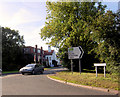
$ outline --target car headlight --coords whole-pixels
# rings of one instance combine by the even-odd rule
[[[18,70],[21,71],[23,71],[23,69]]]

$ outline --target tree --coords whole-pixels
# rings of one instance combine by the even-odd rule
[[[105,52],[109,55],[108,50],[111,50],[109,49],[104,49],[104,45],[100,47],[99,45],[104,42],[110,45],[110,42],[105,42],[106,41],[105,39],[109,36],[109,32],[114,28],[111,29],[113,26],[115,18],[110,12],[105,13],[105,10],[106,6],[101,4],[101,2],[57,2],[47,2],[47,20],[45,27],[42,29],[40,35],[43,40],[48,39],[48,38],[52,40],[48,43],[51,45],[59,48],[59,54],[63,60],[67,59],[67,49],[70,47],[82,46],[83,49],[85,53],[84,54],[82,61],[85,66],[85,64],[89,65],[86,67],[92,67],[94,62],[102,62],[102,57],[104,61],[108,58],[103,58],[103,56],[99,57],[99,55]],[[76,64],[74,61],[74,66],[78,69]],[[110,40],[111,37],[108,38],[107,41]],[[109,14],[111,14],[110,16],[110,20],[109,18]],[[70,62],[68,61],[67,63],[69,64]],[[103,35],[104,33],[105,30],[105,35]],[[115,33],[113,34],[117,37],[115,34]],[[97,51],[97,49],[101,49]],[[92,62],[91,64],[89,63]],[[107,30],[106,28],[107,26]]]
[[[119,46],[120,42],[120,40],[119,36],[120,38],[119,28],[118,23],[120,23],[120,21],[117,14],[115,14],[111,11],[107,11],[106,13],[101,15],[97,18],[95,20],[92,26],[91,31],[92,31],[91,36],[92,40],[97,42],[97,48],[94,48],[94,50],[97,54],[97,55],[101,61],[102,62],[106,62],[107,64],[107,71],[112,72],[119,72],[120,63],[119,58],[120,60],[120,54],[119,56],[120,50],[120,44]]]
[[[7,28],[2,27],[2,63],[3,67],[2,65],[3,70],[12,70],[17,69],[19,62],[19,61],[22,56],[23,51],[22,50],[24,49],[22,49],[24,42],[23,36],[20,36],[18,31],[14,30],[10,30],[12,29],[5,27]]]

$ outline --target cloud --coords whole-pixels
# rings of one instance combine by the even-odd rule
[[[43,21],[45,21],[46,13],[45,9],[44,7],[45,5],[41,3],[40,7],[38,3],[37,2],[38,9],[36,6],[35,8],[33,7],[31,8],[32,5],[31,2],[29,6],[25,5],[18,4],[18,6],[14,3],[10,4],[12,3],[5,4],[7,3],[1,4],[0,2],[0,25],[6,27],[10,27],[12,29],[19,30],[20,34],[20,35],[24,35],[25,45],[28,46],[35,46],[37,44],[40,49],[41,45],[45,51],[46,49],[47,51],[48,47],[46,44],[47,41],[43,41],[41,38],[39,33],[41,32],[40,30],[45,26]],[[35,4],[37,3],[33,4],[33,6],[37,5]],[[17,6],[17,8],[15,7]],[[44,9],[42,9],[43,7]]]
[[[10,14],[6,12],[3,11],[5,10],[0,10],[0,13],[4,13],[2,14],[0,14],[0,22],[2,26],[15,27],[21,24],[23,24],[28,23],[41,21],[42,19],[38,14],[34,14],[34,12],[31,12],[31,11],[24,8],[22,8],[18,9],[18,11],[16,13],[12,14]],[[1,6],[3,4],[0,4],[0,8],[0,9],[4,9],[4,6]]]
[[[35,14],[28,11],[27,10],[22,8],[23,9],[21,9],[13,16],[11,21],[10,24],[15,25],[17,25],[31,22],[40,21],[43,19],[37,16],[39,15],[33,15]]]
[[[34,46],[35,45],[37,44],[39,48],[42,46],[44,50],[48,50],[48,45],[45,44],[47,43],[49,39],[45,41],[42,40],[39,33],[40,33],[40,30],[46,25],[43,25],[39,27],[34,30],[33,30],[32,34],[33,33],[31,36],[31,40],[35,40],[31,42]],[[56,51],[57,53],[58,51],[56,48],[52,47],[51,48],[51,49]],[[33,36],[34,34],[34,38],[32,38]],[[30,42],[30,41],[29,40],[29,42]]]
[[[32,46],[35,47],[33,46],[38,45],[38,49],[39,48],[42,46],[44,50],[48,50],[48,45],[45,44],[49,41],[43,41],[41,38],[39,32],[40,34],[40,29],[44,27],[46,25],[42,25],[42,26],[36,28],[36,27],[32,29],[30,33],[25,32],[24,35],[26,36],[24,37],[26,41],[24,42],[26,42],[25,45],[28,46]],[[51,49],[56,51],[57,53],[58,51],[56,48],[52,47],[51,48]]]
[[[0,3],[0,25],[5,26],[6,23],[6,26],[9,21],[12,15],[10,14],[9,16],[8,13],[7,14],[6,9],[4,5],[6,5],[4,3]]]
[[[32,45],[33,46],[37,44],[39,46],[44,46],[45,48],[46,42],[47,41],[42,41],[42,40],[39,33],[40,33],[41,28],[42,28],[46,25],[43,25],[39,27],[34,27],[30,29],[29,28],[26,32],[25,30],[19,32],[24,32],[24,36],[26,44],[27,45]]]

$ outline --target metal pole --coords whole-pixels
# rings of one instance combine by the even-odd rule
[[[73,63],[71,58],[71,71],[73,75]]]
[[[96,67],[96,78],[97,76],[97,65]]]
[[[105,65],[104,68],[104,77],[106,77],[105,69]]]
[[[81,75],[81,60],[79,58],[79,71]]]

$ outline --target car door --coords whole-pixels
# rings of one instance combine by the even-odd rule
[[[40,64],[39,66],[39,72],[43,71],[42,70],[42,68]]]
[[[39,72],[39,66],[37,65],[36,64],[34,69],[35,73]]]

